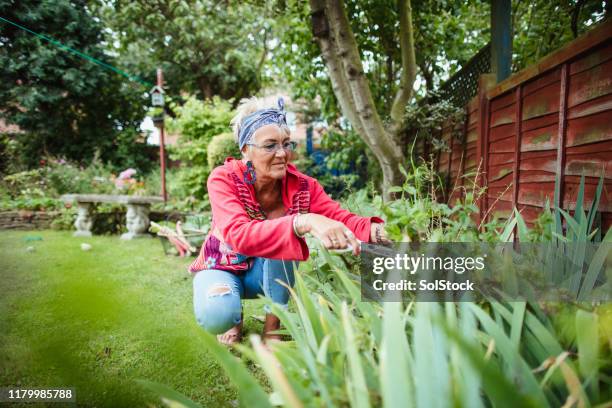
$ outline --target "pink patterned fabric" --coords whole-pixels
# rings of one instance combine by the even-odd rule
[[[197,258],[189,267],[189,271],[193,273],[206,269],[219,269],[239,274],[251,267],[253,257],[301,261],[307,259],[309,254],[305,240],[296,236],[293,231],[293,218],[299,213],[318,213],[344,223],[361,241],[368,242],[370,237],[370,226],[372,222],[384,222],[378,217],[360,217],[344,209],[327,195],[320,184],[314,179],[298,171],[293,164],[288,164],[288,169],[282,185],[282,197],[286,210],[285,216],[268,220],[256,199],[253,186],[243,182],[241,176],[246,167],[240,160],[228,158],[224,164],[216,168],[211,174],[207,183],[209,197],[212,209],[212,221],[211,230]]]

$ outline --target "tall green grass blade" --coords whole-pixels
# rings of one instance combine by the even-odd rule
[[[285,405],[291,407],[299,408],[303,406],[282,370],[276,358],[261,342],[260,338],[256,335],[252,335],[250,338],[253,346],[259,358],[259,362],[271,382],[273,387],[282,398]],[[249,398],[248,403],[249,406],[260,406],[250,399]],[[242,386],[242,383],[237,383],[239,390]]]
[[[363,317],[367,319],[370,323],[372,332],[378,342],[380,342],[382,329],[381,328],[381,322],[378,316],[378,311],[374,305],[374,303],[361,301],[361,291],[355,282],[349,278],[348,274],[342,269],[337,270],[337,275],[340,279],[344,287],[347,291],[351,299]]]
[[[296,345],[297,354],[302,356],[303,365],[307,368],[310,377],[316,385],[322,397],[327,403],[331,403],[331,398],[326,383],[323,379],[316,361],[316,355],[318,349],[313,350],[310,345],[313,339],[309,339],[303,327],[310,325],[310,321],[303,321],[309,319],[308,315],[302,313],[292,314],[287,311],[276,304],[271,304],[273,313],[278,316],[281,321],[289,330],[292,334]],[[294,297],[296,292],[291,292]]]
[[[590,261],[590,263],[579,293],[578,298],[579,301],[587,301],[591,296],[597,279],[603,269],[603,266],[610,252],[611,247],[609,243],[612,242],[612,229],[609,229],[604,238]]]
[[[229,352],[226,347],[220,344],[215,337],[206,332],[202,332],[201,337],[203,344],[211,353],[220,364],[226,372],[231,381],[235,384],[240,384],[237,388],[241,402],[251,406],[264,407],[272,407],[269,401],[268,396],[263,389],[240,360]]]
[[[576,313],[576,330],[579,368],[580,372],[587,380],[590,384],[589,389],[594,400],[599,400],[599,395],[598,379],[599,365],[598,361],[599,355],[599,344],[598,315],[595,313],[587,312],[579,309]]]
[[[365,379],[364,372],[358,349],[357,340],[353,331],[352,324],[350,320],[348,306],[344,302],[341,307],[342,321],[342,325],[346,341],[345,345],[349,371],[347,381],[347,389],[351,402],[351,406],[357,408],[370,408],[369,394]]]
[[[564,351],[557,338],[536,316],[536,315],[529,310],[525,310],[524,320],[526,328],[533,333],[546,352],[546,357],[557,355],[559,355]],[[513,313],[507,309],[499,302],[490,303],[494,309],[510,324],[512,323],[512,319]],[[510,301],[508,304],[513,305]]]
[[[312,387],[308,387],[304,382],[300,374],[303,373],[304,360],[301,358],[301,354],[295,352],[295,346],[281,343],[282,344],[274,344],[274,354],[281,366],[291,387],[299,399],[301,401],[306,405],[310,404],[313,396]],[[315,381],[312,382],[316,382],[317,386],[320,387],[320,383]]]
[[[519,350],[522,330],[524,325],[524,321],[526,306],[526,302],[514,302],[513,315],[511,325],[511,330],[510,339],[515,348],[518,353]]]
[[[409,354],[409,347],[404,325],[402,323],[402,319],[399,302],[388,302],[384,304],[383,327],[383,336],[380,353],[380,387],[382,391],[383,407],[397,407],[399,406],[410,407],[414,406],[414,389],[411,377],[411,364]]]
[[[525,392],[537,400],[537,402],[543,406],[547,406],[547,401],[532,372],[518,352],[513,348],[510,340],[499,325],[494,322],[489,315],[476,305],[470,305],[471,310],[479,320],[484,330],[495,342],[497,349],[502,357],[504,362],[510,367],[511,371],[509,374],[514,382],[521,385]]]
[[[448,345],[445,341],[446,337],[440,326],[434,326],[434,322],[438,323],[442,321],[438,304],[434,303],[421,302],[416,305],[415,317],[412,337],[414,351],[414,377],[417,401],[417,406],[436,407],[448,406],[452,400],[452,394],[448,363]]]
[[[458,400],[460,406],[479,408],[484,405],[481,396],[481,379],[480,374],[470,361],[461,348],[454,340],[452,353],[456,354],[456,360],[453,361],[454,369],[457,373],[456,380],[460,387],[458,390]],[[464,338],[472,339],[471,342],[475,347],[479,342],[476,338],[478,334],[477,324],[473,315],[466,306],[466,303],[459,303],[460,318],[458,329]]]
[[[201,408],[201,406],[179,392],[165,385],[147,380],[136,380],[137,383],[159,396],[164,405],[174,408]]]
[[[327,357],[329,342],[330,344],[331,334],[330,336],[329,334],[325,336],[320,344],[319,351],[318,349],[317,354],[316,358],[317,362],[318,363],[322,365],[326,365],[327,363]]]
[[[449,336],[461,349],[466,359],[480,375],[483,385],[483,391],[489,399],[493,407],[505,407],[509,408],[522,407],[534,407],[549,406],[546,404],[540,404],[517,390],[516,385],[507,378],[502,372],[494,360],[485,360],[480,349],[469,343],[465,338],[455,331],[446,328]]]
[[[527,241],[529,231],[524,219],[518,210],[515,207],[514,211],[514,215],[516,219],[517,230],[519,241],[523,242]]]
[[[324,334],[318,318],[318,314],[311,300],[311,295],[306,288],[299,272],[295,272],[295,284],[294,289],[290,289],[291,293],[302,322],[302,326],[305,332],[308,343],[312,351],[316,353],[318,349],[319,343]]]
[[[581,279],[583,274],[582,272],[584,268],[584,261],[586,257],[587,246],[586,241],[586,235],[587,221],[583,211],[581,210],[576,216],[578,223],[578,230],[576,233],[575,240],[567,245],[573,254],[572,255],[572,264],[569,269],[571,276],[570,290],[572,294],[577,295],[579,292]]]
[[[518,221],[516,215],[516,213],[514,213],[510,220],[506,225],[500,235],[500,242],[510,242],[514,231],[514,229]]]
[[[278,304],[274,303],[270,300],[268,300],[268,304],[269,304],[274,315],[278,317],[282,324],[287,330],[296,343],[301,344],[307,344],[307,340],[304,332],[301,328],[297,323],[297,319],[295,317],[295,313],[290,312],[286,309],[280,307]]]
[[[578,235],[579,229],[580,231],[580,227],[576,219],[575,220],[569,213],[564,210],[559,208],[558,210],[563,216],[566,222],[568,227],[568,231],[567,235],[569,241],[573,242]]]
[[[600,199],[603,187],[604,176],[602,175],[599,180],[595,193],[588,215],[588,222],[587,231],[591,232],[599,204]]]

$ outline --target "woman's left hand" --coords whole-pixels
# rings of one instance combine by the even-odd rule
[[[385,231],[383,224],[379,223],[371,223],[370,238],[370,243],[381,244],[387,244],[391,243]]]

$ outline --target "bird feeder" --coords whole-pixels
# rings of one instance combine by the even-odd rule
[[[153,114],[152,119],[155,125],[158,125],[164,122],[164,113],[163,109],[164,105],[164,96],[163,89],[159,86],[155,86],[150,90],[151,98],[151,103],[154,108],[155,114]]]
[[[151,90],[150,92],[151,96],[151,100],[152,106],[157,107],[162,107],[164,106],[164,102],[163,89],[159,86],[154,86]]]

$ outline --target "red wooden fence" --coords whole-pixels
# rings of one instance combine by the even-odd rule
[[[572,211],[575,207],[581,174],[585,174],[585,203],[590,206],[600,176],[604,176],[604,186],[599,207],[604,228],[612,227],[612,22],[606,22],[546,58],[492,87],[485,86],[492,80],[487,74],[481,78],[479,94],[466,105],[466,122],[458,129],[443,128],[442,137],[450,148],[450,152],[441,153],[438,158],[438,170],[447,174],[447,186],[453,201],[461,191],[460,186],[473,182],[466,174],[480,173],[480,184],[488,187],[481,203],[481,217],[508,217],[513,208],[518,208],[529,223],[533,222],[548,198],[550,203],[554,203],[555,177],[560,176],[561,207]]]

